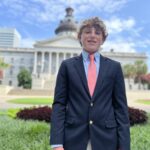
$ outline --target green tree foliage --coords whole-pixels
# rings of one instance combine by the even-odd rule
[[[18,82],[18,86],[21,86],[26,89],[30,89],[31,87],[32,80],[31,75],[31,73],[26,69],[25,68],[21,69],[21,70],[17,76]]]
[[[140,60],[139,60],[134,63],[136,74],[136,76],[140,77],[139,76],[147,73],[148,69],[148,68],[144,61]]]
[[[128,78],[129,89],[130,87],[131,89],[130,80],[130,79],[135,77],[135,72],[136,74],[135,69],[135,68],[133,64],[127,64],[123,66],[123,71],[124,77]]]
[[[9,67],[10,65],[4,62],[2,58],[0,58],[0,79],[4,78],[3,77],[3,70]]]
[[[134,65],[132,64],[127,64],[123,66],[123,72],[125,77],[129,78],[133,78],[134,77],[136,72],[135,69]]]
[[[134,63],[136,74],[136,76],[135,81],[139,83],[139,89],[142,87],[140,86],[141,84],[141,76],[146,74],[148,70],[147,64],[145,64],[145,62],[141,60],[139,60]]]
[[[135,79],[135,82],[138,83],[139,83],[139,90],[141,87],[140,88],[141,84],[141,76],[146,74],[148,69],[147,64],[145,64],[145,62],[141,60],[138,60],[133,63],[135,64],[127,64],[123,66],[123,69],[124,77],[128,78],[128,82],[130,86],[130,80],[131,78]]]
[[[138,77],[147,73],[148,69],[147,64],[145,64],[145,62],[141,60],[138,60],[133,63],[135,64],[127,64],[123,66],[123,72],[125,77],[130,78]]]
[[[0,70],[4,69],[9,67],[9,64],[7,64],[2,60],[4,59],[0,58]]]

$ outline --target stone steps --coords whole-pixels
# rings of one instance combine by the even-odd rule
[[[53,96],[53,90],[40,90],[36,89],[38,90],[34,89],[29,90],[31,89],[13,89],[9,91],[8,94],[9,95],[17,95],[32,96]]]

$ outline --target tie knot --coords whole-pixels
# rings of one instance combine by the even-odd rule
[[[94,54],[90,54],[92,55],[89,55],[90,61],[91,62],[95,61],[94,60]]]

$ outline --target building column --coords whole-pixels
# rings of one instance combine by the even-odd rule
[[[51,76],[52,73],[51,70],[52,72],[52,54],[53,53],[49,52],[49,63],[48,68],[49,66],[48,71],[48,72]]]
[[[45,52],[42,52],[42,53],[41,66],[41,73],[43,73],[44,69],[44,60]]]
[[[37,73],[37,52],[34,52],[34,63],[33,74],[36,75]]]
[[[63,56],[63,60],[67,59],[66,58],[66,53],[64,53]]]
[[[73,57],[73,53],[71,53],[71,57]]]
[[[56,53],[56,70],[55,75],[57,75],[59,67],[59,53]]]

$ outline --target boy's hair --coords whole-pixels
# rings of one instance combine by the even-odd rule
[[[78,39],[80,40],[81,39],[81,35],[83,31],[84,28],[89,27],[95,27],[97,29],[101,30],[103,38],[103,43],[106,39],[106,38],[108,35],[106,28],[106,26],[103,21],[98,18],[99,17],[95,17],[93,18],[92,18],[84,20],[80,26],[78,34]]]

